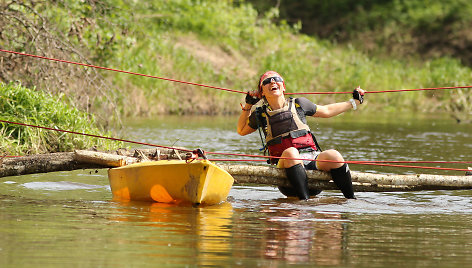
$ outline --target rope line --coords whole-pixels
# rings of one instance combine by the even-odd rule
[[[321,162],[342,163],[362,165],[378,166],[393,167],[407,168],[424,169],[440,170],[449,171],[470,171],[469,169],[453,168],[434,167],[428,166],[405,165],[391,164],[385,164],[392,161],[377,161],[373,162],[365,161],[343,161],[325,160],[321,160],[315,159],[312,161]],[[230,161],[239,162],[249,161],[260,162],[266,162],[266,160],[262,160],[254,159],[256,160],[233,159],[207,159],[213,161],[225,161],[232,162]],[[267,157],[270,158],[284,159],[295,160],[308,160],[306,159],[293,158],[281,157]],[[409,161],[408,163],[438,163],[435,161]],[[463,164],[472,163],[468,161],[453,161],[451,162],[443,162],[446,163],[461,163]],[[255,157],[264,157],[262,156],[252,156]],[[211,152],[206,152],[209,153]]]
[[[0,49],[1,52],[31,57],[53,61],[82,66],[94,68],[128,74],[157,79],[173,82],[203,87],[221,90],[236,93],[247,94],[247,92],[243,91],[213,86],[191,82],[174,79],[151,75],[138,73],[134,72],[111,68],[105,67],[89,64],[65,60],[31,54],[19,52]],[[445,87],[427,88],[407,89],[393,90],[371,91],[367,91],[364,93],[383,93],[400,92],[419,91],[436,90],[447,89],[451,89],[472,88],[472,86],[456,86],[452,87]],[[333,91],[329,92],[287,92],[283,94],[288,95],[306,95],[329,94],[352,94],[352,91],[346,92],[342,92]]]
[[[379,166],[400,167],[409,168],[432,169],[441,170],[464,171],[471,171],[467,169],[449,168],[419,166],[401,165],[397,165],[400,163],[449,163],[447,164],[456,163],[464,164],[468,163],[472,163],[472,161],[345,161],[323,160],[314,159],[313,161],[323,162],[342,163]],[[9,121],[0,119],[0,122],[48,130],[61,132],[92,137],[117,141],[148,146],[176,150],[193,153],[195,150],[191,150],[173,147],[141,142],[134,141],[123,139],[90,134],[47,127],[28,124]],[[206,154],[210,154],[230,156],[247,157],[271,159],[303,160],[308,160],[306,159],[299,158],[279,157],[269,156],[232,153],[212,152],[205,152]],[[252,161],[267,161],[254,159],[250,160],[240,159],[209,159],[215,161],[239,161],[243,162]],[[388,163],[397,163],[395,164],[386,164]]]
[[[9,53],[18,55],[31,57],[70,64],[117,72],[157,79],[168,81],[203,87],[222,90],[230,92],[246,94],[247,92],[230,89],[174,79],[144,74],[88,64],[65,60],[58,59],[31,54],[0,49],[1,52]],[[397,165],[401,163],[472,163],[467,161],[346,161],[342,162],[338,161],[322,160],[316,160],[314,161],[327,162],[333,162],[366,165],[388,166],[395,167],[421,168],[426,169],[454,170],[459,171],[470,171],[467,169],[460,169],[431,167],[419,166]],[[59,129],[14,122],[4,120],[0,120],[0,122],[38,128],[55,131],[92,137],[106,139],[123,142],[161,148],[172,149],[189,152],[194,152],[190,150],[153,144],[103,136],[77,132]],[[426,88],[393,90],[373,91],[368,91],[365,93],[376,93],[401,92],[427,90],[452,89],[467,88],[472,88],[472,86],[456,86],[452,87],[446,87]],[[205,152],[208,154],[215,154],[233,156],[268,158],[299,160],[307,160],[305,159],[296,159],[281,157],[264,156],[244,154]],[[287,95],[328,94],[350,94],[353,92],[312,92],[290,93],[284,93]],[[247,160],[234,160],[229,159],[225,160],[217,160],[220,161],[249,161]],[[254,160],[257,161],[266,161],[264,160]],[[385,164],[387,163],[396,163],[394,164]]]
[[[163,146],[154,144],[147,143],[128,140],[117,138],[103,136],[97,135],[78,132],[59,129],[55,128],[51,128],[47,127],[28,124],[9,121],[3,120],[0,119],[0,122],[18,125],[49,130],[60,132],[73,134],[86,136],[117,141],[129,143],[142,145],[156,147],[168,149],[174,149],[183,151],[192,152],[192,150],[183,149],[179,148]]]
[[[58,59],[42,56],[37,55],[18,52],[5,50],[0,48],[1,53],[2,52],[14,54],[42,59],[59,62],[71,64],[88,67],[111,71],[123,73],[140,76],[157,79],[180,83],[209,88],[217,89],[231,92],[240,93],[246,94],[246,92],[230,89],[220,87],[212,86],[196,83],[184,81],[168,78],[151,75],[138,73],[105,67],[82,63],[71,61]]]
[[[441,90],[441,89],[445,90],[446,89],[457,89],[466,88],[464,89],[472,88],[472,86],[455,86],[453,87],[445,87],[427,88],[407,89],[392,90],[372,91],[365,91],[366,95],[368,93],[390,93],[401,92],[420,91]],[[287,93],[283,93],[286,95],[301,95],[322,94],[352,94],[352,90],[348,92],[313,92]]]

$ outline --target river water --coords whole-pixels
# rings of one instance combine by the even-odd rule
[[[365,193],[357,193],[358,200],[345,200],[338,191],[325,191],[315,198],[305,201],[284,198],[274,187],[248,186],[233,186],[227,202],[213,206],[195,207],[150,203],[112,201],[106,170],[81,170],[77,171],[0,178],[0,267],[194,267],[199,266],[284,267],[288,266],[387,267],[467,267],[472,261],[472,190]],[[349,160],[471,161],[472,149],[472,125],[457,124],[446,116],[410,117],[386,116],[365,118],[352,113],[333,119],[310,120],[310,123],[323,149],[336,148]],[[259,154],[260,141],[257,133],[241,138],[235,131],[236,117],[166,117],[149,120],[134,120],[125,124],[129,139],[161,145],[203,149],[212,152],[244,153]],[[390,167],[351,165],[351,169],[379,173],[398,173],[402,174],[425,173],[463,175],[463,172]],[[441,167],[466,168],[466,164],[440,164]]]

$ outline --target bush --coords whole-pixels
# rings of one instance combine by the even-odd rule
[[[55,97],[47,93],[26,88],[18,83],[12,83],[8,84],[0,83],[0,119],[7,121],[22,123],[89,134],[98,135],[108,135],[97,126],[93,117],[70,106],[62,102],[62,96]],[[3,138],[0,142],[0,153],[5,154],[29,154],[51,152],[71,151],[75,149],[82,149],[94,147],[105,149],[117,148],[123,145],[121,143],[113,142],[107,140],[35,128],[6,123],[0,123],[0,132]]]

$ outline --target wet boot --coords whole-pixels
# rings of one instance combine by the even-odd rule
[[[344,165],[340,167],[335,169],[331,169],[330,171],[333,180],[336,185],[347,199],[356,199],[353,189],[350,171],[348,166],[346,162]]]
[[[309,194],[306,171],[302,164],[298,164],[286,169],[286,174],[291,186],[296,194],[296,196],[301,200],[305,200],[310,198]]]
[[[288,197],[298,197],[298,196],[294,188],[290,186],[286,187],[287,186],[278,186],[279,191],[283,194]],[[323,190],[309,188],[309,195],[310,197],[315,196],[321,193],[322,191]]]

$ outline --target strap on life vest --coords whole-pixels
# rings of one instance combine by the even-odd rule
[[[266,155],[267,147],[267,146],[265,143],[266,132],[262,130],[265,128],[267,124],[267,123],[266,119],[265,121],[262,115],[263,114],[263,110],[266,109],[266,106],[264,105],[265,106],[257,107],[255,111],[256,113],[256,120],[258,128],[259,135],[261,139],[262,147],[258,150],[263,151],[263,154]],[[262,136],[262,131],[264,134],[264,139]]]
[[[321,147],[320,147],[314,134],[310,131],[304,129],[292,131],[287,135],[283,137],[278,137],[269,141],[270,142],[265,143],[265,139],[267,136],[266,130],[267,126],[267,118],[264,118],[263,114],[268,114],[266,113],[267,105],[260,106],[262,107],[257,107],[255,111],[256,115],[256,119],[260,137],[263,146],[260,151],[264,150],[264,154],[265,156],[268,149],[271,156],[280,156],[284,150],[290,147],[294,147],[298,149],[308,148],[310,147],[317,151],[322,151]],[[268,163],[275,162],[272,160],[278,160],[276,159],[268,160]],[[261,132],[265,133],[263,139]],[[298,112],[297,114],[294,116],[298,116]]]

